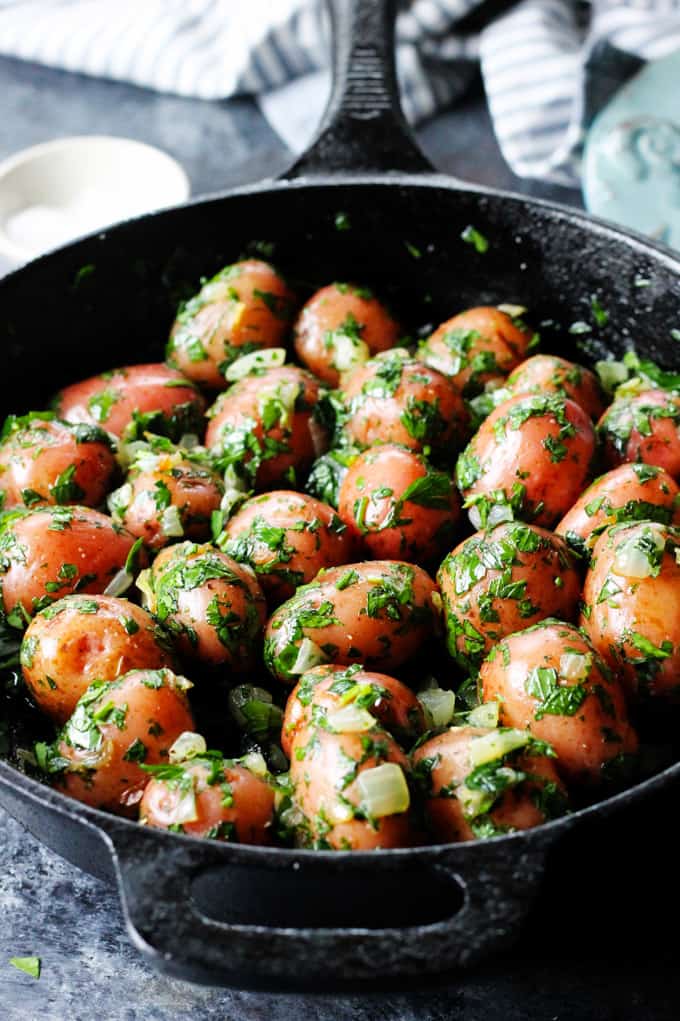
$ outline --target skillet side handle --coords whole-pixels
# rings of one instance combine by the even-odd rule
[[[365,988],[397,979],[425,980],[432,975],[469,966],[514,943],[540,885],[545,865],[546,845],[475,847],[475,854],[450,848],[436,849],[428,862],[410,862],[411,870],[406,876],[402,870],[409,862],[385,860],[375,863],[304,859],[283,861],[275,855],[257,865],[255,875],[238,847],[184,840],[170,847],[151,830],[143,830],[132,839],[114,840],[116,869],[128,931],[134,943],[156,967],[171,974],[206,983],[284,991],[324,988]],[[279,896],[290,906],[298,898],[315,898],[322,904],[336,885],[342,888],[349,923],[304,925],[282,916]],[[400,922],[379,913],[390,911],[385,883],[405,897],[405,885],[414,882],[434,907],[431,915],[409,916]],[[383,900],[367,928],[350,921],[361,908],[361,895],[350,885],[359,878]],[[196,902],[196,882],[204,888],[203,900]],[[243,890],[250,905],[243,911]]]
[[[330,99],[314,142],[281,177],[287,179],[333,172],[430,172],[434,169],[420,149],[405,119],[401,106],[395,64],[395,29],[397,0],[327,0],[331,17],[332,39],[332,86]]]

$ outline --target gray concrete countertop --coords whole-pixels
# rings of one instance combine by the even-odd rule
[[[591,1021],[616,1021],[638,1016],[650,1021],[677,1019],[679,992],[674,944],[667,944],[657,918],[660,910],[676,917],[680,903],[674,879],[673,830],[668,818],[676,813],[656,805],[637,829],[628,819],[619,830],[617,851],[595,867],[584,858],[554,862],[552,887],[516,952],[473,972],[427,990],[370,997],[278,996],[200,987],[156,974],[128,943],[116,892],[59,860],[0,811],[0,1020],[5,1021],[189,1021],[447,1021]],[[4,59],[0,61],[0,158],[33,143],[68,134],[103,133],[126,135],[161,146],[185,164],[196,195],[283,170],[291,157],[248,99],[207,105]],[[438,167],[470,180],[577,203],[578,194],[517,181],[502,161],[478,89],[463,105],[420,130],[422,143]],[[8,965],[10,955],[42,958],[42,976],[37,982]],[[651,852],[644,841],[656,835]]]

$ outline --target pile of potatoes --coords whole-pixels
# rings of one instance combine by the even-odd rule
[[[279,272],[259,259],[248,259],[224,268],[179,309],[163,363],[116,369],[60,390],[50,409],[7,418],[0,441],[0,620],[5,669],[19,665],[29,697],[57,729],[27,757],[46,780],[75,799],[153,826],[213,839],[357,850],[487,838],[538,825],[634,779],[639,742],[634,723],[642,706],[677,701],[680,662],[680,393],[659,384],[665,375],[641,372],[607,399],[594,372],[560,357],[534,353],[539,339],[516,306],[470,308],[455,315],[414,345],[388,307],[365,286],[332,282],[301,303]],[[203,734],[207,712],[221,747],[210,749]]]

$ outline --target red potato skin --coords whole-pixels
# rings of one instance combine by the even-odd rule
[[[499,701],[501,725],[530,731],[534,736],[551,744],[557,755],[556,768],[567,783],[592,787],[602,783],[604,765],[621,754],[635,754],[638,746],[637,736],[628,721],[623,689],[593,652],[593,648],[576,627],[562,622],[545,622],[535,627],[509,636],[496,646],[479,671],[482,701]],[[545,715],[536,720],[536,714],[541,703],[526,691],[525,683],[531,671],[539,667],[559,669],[560,659],[566,650],[593,657],[591,671],[585,684],[587,695],[575,715]],[[597,696],[598,689],[606,693],[604,699]],[[611,703],[613,714],[604,706]]]
[[[518,395],[502,403],[485,420],[465,451],[475,456],[481,468],[481,474],[473,484],[462,488],[466,501],[475,496],[490,496],[495,490],[503,490],[509,498],[515,483],[525,486],[524,504],[518,517],[527,518],[537,525],[550,528],[578,499],[590,477],[596,447],[595,434],[590,418],[580,406],[568,399],[564,400],[565,417],[576,432],[573,436],[560,437],[560,427],[552,413],[529,416],[518,428],[506,428],[501,441],[497,438],[495,428],[502,429],[502,422],[525,402],[537,401],[541,398]],[[567,449],[566,457],[558,463],[553,461],[551,453],[543,444],[549,436],[556,442],[562,442]]]
[[[376,686],[387,691],[386,695],[376,692],[376,702],[367,709],[388,732],[399,734],[413,741],[426,730],[426,722],[422,706],[415,694],[400,681],[385,674],[360,669],[351,677],[354,683],[361,686]],[[341,708],[342,703],[341,696],[329,690],[340,675],[345,673],[346,668],[328,664],[314,668],[306,673],[291,692],[287,700],[281,732],[281,746],[287,757],[291,758],[293,741],[298,733],[310,724],[312,706],[318,705],[328,710]],[[309,704],[304,704],[299,697],[310,685],[314,685]]]
[[[350,761],[358,763],[357,774],[386,762],[393,762],[401,766],[407,778],[410,774],[410,765],[406,756],[388,733],[376,726],[369,734],[385,748],[380,756],[366,754],[362,744],[362,737],[370,736],[354,733],[332,733],[321,728],[304,729],[298,732],[293,740],[290,775],[294,790],[294,799],[307,821],[312,842],[323,840],[322,846],[338,850],[373,850],[381,848],[414,846],[422,841],[409,811],[379,818],[376,829],[367,821],[355,818],[345,822],[334,822],[326,833],[321,831],[316,821],[320,814],[329,816],[333,823],[332,811],[340,793],[356,807],[361,801],[356,779],[342,789],[342,777],[347,774]]]
[[[530,393],[544,393],[549,392],[562,393],[579,405],[593,419],[597,419],[602,415],[605,405],[604,397],[598,380],[594,373],[584,367],[557,356],[540,354],[523,361],[507,379],[506,386],[513,396]]]
[[[661,390],[649,390],[628,398],[622,398],[614,401],[600,418],[597,428],[602,442],[602,455],[605,463],[610,469],[626,462],[641,462],[662,468],[677,481],[680,481],[680,436],[678,432],[680,421],[680,398]],[[649,408],[668,412],[669,417],[649,418],[651,435],[643,435],[633,423],[634,416]],[[612,434],[611,425],[617,421],[630,424],[630,434],[627,441],[619,440]]]
[[[379,378],[378,374],[386,359],[393,357],[392,352],[385,352],[354,371],[341,389],[350,413],[344,430],[350,443],[362,448],[387,443],[395,443],[421,453],[426,445],[441,451],[453,451],[461,446],[469,426],[469,415],[458,389],[446,376],[418,361],[405,358],[400,381],[391,395],[366,392]],[[422,437],[414,436],[404,423],[404,417],[415,400],[425,406],[438,406],[439,418],[435,434]]]
[[[533,336],[533,330],[518,328],[508,314],[493,306],[481,306],[465,310],[440,325],[435,331],[419,348],[419,357],[427,364],[451,378],[460,391],[467,395],[481,391],[486,383],[501,380],[520,363],[526,355]],[[471,337],[470,347],[463,358],[448,346],[445,338],[451,333],[462,335],[477,333],[477,337]],[[479,371],[472,362],[479,355],[493,356],[496,368],[487,371]]]
[[[288,490],[281,490],[255,497],[245,503],[229,521],[225,529],[226,541],[224,551],[240,560],[234,547],[238,540],[254,535],[257,519],[264,521],[267,526],[286,529],[285,543],[289,551],[284,560],[264,542],[253,538],[252,550],[246,562],[254,569],[270,607],[275,607],[293,595],[297,586],[312,581],[320,570],[349,562],[354,559],[359,543],[349,528],[338,530],[335,523],[342,525],[333,508],[307,495]],[[278,573],[277,568],[299,575],[299,580],[294,584]],[[313,528],[300,528],[304,524]]]
[[[680,697],[680,568],[674,552],[664,551],[658,577],[628,578],[616,571],[616,550],[623,543],[639,534],[645,527],[644,523],[612,530],[602,535],[595,545],[590,568],[586,576],[583,594],[584,610],[580,626],[587,632],[594,647],[620,678],[629,697],[634,700],[643,694],[679,701]],[[648,660],[630,639],[633,634],[641,635],[659,649],[664,642],[671,642],[672,650],[663,658]],[[680,532],[656,526],[675,550],[680,549]],[[603,587],[609,578],[621,591],[600,600]],[[650,678],[644,676],[645,666],[652,666]]]
[[[77,595],[66,597],[36,616],[28,627],[23,641],[21,658],[24,681],[38,706],[57,723],[64,723],[72,714],[78,700],[94,680],[111,681],[135,668],[148,669],[172,668],[174,664],[171,654],[158,641],[158,627],[153,617],[140,607],[126,600],[102,595],[84,597]],[[79,609],[84,603],[87,608],[86,615]],[[96,612],[92,612],[92,604],[97,604]],[[130,633],[135,624],[138,630]]]
[[[102,593],[116,573],[122,568],[136,539],[123,529],[115,528],[111,519],[98,511],[83,507],[58,509],[37,509],[20,518],[8,527],[15,537],[15,543],[6,555],[9,565],[2,576],[2,593],[5,612],[10,613],[20,602],[28,613],[32,613],[36,603],[46,598],[52,602],[77,590],[81,593]],[[72,578],[59,578],[63,564],[75,565],[77,572]],[[62,520],[65,512],[70,522],[59,531],[53,527]],[[50,592],[45,585],[57,586],[56,591]],[[140,562],[143,566],[145,558],[140,550]]]
[[[167,619],[168,627],[176,634],[178,653],[188,661],[197,662],[212,668],[227,665],[236,673],[246,672],[254,666],[258,652],[255,646],[260,637],[266,618],[266,603],[252,569],[237,562],[208,544],[197,546],[190,544],[180,544],[165,548],[158,555],[152,567],[152,579],[162,578],[164,572],[179,563],[189,564],[209,551],[210,555],[228,567],[236,579],[215,577],[192,589],[177,589],[177,609]],[[232,650],[220,640],[216,629],[208,620],[210,606],[216,599],[221,619],[235,613],[241,633],[237,648]],[[190,632],[195,634],[195,642],[189,639]],[[251,616],[251,625],[246,625]],[[151,607],[152,612],[159,612]]]
[[[311,374],[297,367],[284,365],[240,380],[220,396],[208,412],[209,420],[205,443],[218,456],[223,444],[224,437],[244,426],[250,421],[254,421],[253,434],[262,448],[265,439],[284,444],[287,449],[264,460],[256,471],[255,487],[258,492],[280,486],[291,468],[302,476],[308,471],[316,457],[327,449],[328,438],[311,414],[321,395],[321,385]],[[264,390],[281,384],[294,383],[299,385],[303,407],[294,410],[287,425],[278,422],[265,431],[259,404]],[[252,455],[246,451],[243,460],[247,464]]]
[[[516,550],[511,565],[502,569],[487,568],[482,577],[462,593],[457,592],[456,558],[481,544],[488,550],[490,544],[511,542],[518,523],[504,523],[487,533],[479,532],[460,543],[442,563],[436,578],[442,594],[449,631],[449,646],[451,654],[460,657],[461,666],[467,664],[466,637],[449,623],[452,614],[458,622],[468,622],[484,640],[478,654],[478,661],[490,652],[496,641],[549,617],[572,621],[577,620],[581,586],[581,578],[574,559],[563,539],[537,526],[527,526],[540,542],[539,548],[532,552]],[[535,608],[533,613],[521,613],[518,599],[494,597],[489,600],[489,587],[500,583],[505,571],[509,573],[510,583],[525,583],[521,598]],[[484,619],[483,610],[486,606],[487,616],[490,608],[499,619],[490,622]],[[555,584],[556,579],[562,580],[560,585]]]
[[[395,321],[381,302],[373,296],[367,298],[360,288],[355,288],[351,285],[330,284],[316,292],[304,305],[294,326],[294,342],[296,355],[305,367],[333,388],[337,387],[341,378],[340,372],[333,366],[333,357],[326,344],[326,334],[339,329],[350,315],[356,323],[359,335],[368,347],[371,356],[395,346],[398,342],[401,331],[399,324]]]
[[[206,541],[210,536],[211,513],[219,508],[224,489],[221,479],[215,472],[186,460],[172,464],[167,470],[160,469],[132,473],[127,477],[132,489],[131,501],[122,517],[122,524],[134,536],[142,538],[149,549],[157,550],[174,541],[163,533],[161,525],[162,512],[158,508],[154,499],[155,488],[158,482],[164,483],[170,493],[172,506],[177,507],[184,529],[184,537],[196,541]]]
[[[136,739],[142,741],[147,749],[145,763],[150,765],[168,761],[168,750],[182,732],[196,730],[184,691],[177,687],[174,675],[165,670],[162,687],[147,687],[144,682],[149,671],[134,670],[118,680],[105,694],[104,701],[110,701],[117,707],[127,707],[123,729],[114,722],[100,724],[103,741],[103,751],[95,771],[87,770],[88,754],[71,746],[63,739],[58,743],[59,754],[70,761],[69,768],[62,774],[61,781],[65,793],[83,803],[133,818],[150,776],[135,762],[123,758]]]
[[[186,379],[186,386],[180,385],[185,378],[179,371],[161,363],[135,365],[115,370],[71,385],[58,392],[54,402],[58,416],[70,423],[82,422],[98,425],[117,437],[122,437],[133,422],[133,413],[160,412],[170,417],[179,405],[191,404],[194,418],[200,417],[205,409],[205,401],[190,381]],[[111,396],[110,406],[97,400],[104,393]]]
[[[460,500],[452,481],[450,487],[448,508],[429,507],[408,500],[401,505],[397,517],[402,523],[385,528],[385,522],[393,513],[400,497],[416,480],[428,475],[428,467],[422,457],[415,452],[394,444],[386,444],[361,453],[348,470],[340,487],[338,509],[339,515],[357,537],[368,555],[377,559],[400,559],[418,562],[431,560],[441,553],[453,533],[460,516]],[[369,501],[365,503],[363,521],[357,520],[357,511],[364,497]],[[379,497],[370,495],[384,487],[393,490],[391,495]]]
[[[437,842],[463,842],[477,839],[469,822],[465,817],[462,804],[456,797],[439,796],[441,789],[455,783],[462,783],[473,769],[469,756],[471,739],[491,732],[484,728],[462,726],[452,728],[432,738],[419,747],[413,754],[414,767],[423,759],[435,759],[436,763],[431,771],[431,796],[426,799],[424,805],[426,824]],[[506,790],[489,813],[491,820],[499,829],[520,830],[530,829],[547,821],[546,817],[532,799],[532,792],[540,789],[544,784],[525,781],[516,787]],[[553,760],[546,756],[518,755],[513,760],[513,767],[539,777],[546,783],[553,783],[566,796],[566,790],[555,768]]]
[[[316,610],[330,603],[333,609],[333,620],[322,627],[302,627],[302,634],[319,645],[331,648],[328,661],[346,667],[358,662],[382,672],[392,671],[413,656],[425,641],[438,632],[440,621],[436,586],[430,577],[419,567],[395,561],[371,561],[333,568],[321,574],[312,585],[298,589],[296,595],[278,608],[267,623],[265,634],[265,665],[283,683],[297,683],[297,677],[289,674],[276,663],[277,657],[288,644],[289,630],[300,608]],[[372,618],[367,612],[370,593],[382,589],[405,571],[410,574],[413,596],[411,603],[398,607],[396,619],[384,609],[377,610]],[[335,585],[353,571],[357,580],[339,591]],[[419,615],[415,619],[414,607]]]
[[[638,473],[641,466],[626,463],[608,472],[593,482],[556,526],[556,533],[563,536],[577,536],[591,549],[599,534],[606,528],[616,524],[619,518],[625,519],[627,505],[633,509],[635,504],[641,502],[655,505],[671,525],[680,525],[680,488],[667,472],[657,468],[657,474],[641,481]],[[602,500],[598,509],[592,511],[592,503]],[[591,514],[587,512],[586,507],[591,507]]]
[[[216,300],[207,300],[187,322],[181,312],[172,329],[167,351],[168,362],[193,381],[207,388],[221,390],[225,388],[224,367],[239,357],[245,344],[247,353],[255,347],[262,349],[279,346],[285,340],[296,303],[295,296],[275,269],[261,260],[249,259],[228,266],[223,288],[224,294]],[[270,305],[276,305],[278,316]]]
[[[235,842],[253,845],[266,845],[270,843],[275,801],[274,790],[269,784],[240,765],[224,766],[224,779],[230,786],[233,805],[223,805],[224,795],[219,783],[210,785],[205,780],[210,774],[210,769],[199,761],[184,763],[185,771],[194,777],[197,821],[181,823],[181,832],[197,837],[211,837],[210,831],[224,823],[232,824],[236,831]],[[140,820],[151,827],[166,829],[172,824],[180,794],[177,788],[159,779],[152,778],[145,788],[140,804]]]
[[[4,493],[3,508],[8,508],[25,503],[22,493],[31,490],[31,506],[39,502],[47,504],[76,503],[87,506],[99,506],[103,501],[118,467],[113,454],[106,442],[78,442],[70,426],[56,420],[36,420],[27,428],[9,435],[0,445],[0,492]],[[77,500],[58,501],[53,487],[61,474],[72,466],[76,467],[71,481],[82,491]],[[43,499],[35,500],[35,494]]]

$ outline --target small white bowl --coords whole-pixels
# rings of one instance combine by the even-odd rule
[[[186,173],[178,162],[161,150],[131,139],[103,136],[82,136],[59,139],[25,149],[0,163],[0,255],[13,264],[19,264],[77,237],[97,230],[120,220],[180,203],[189,197],[190,187]]]

